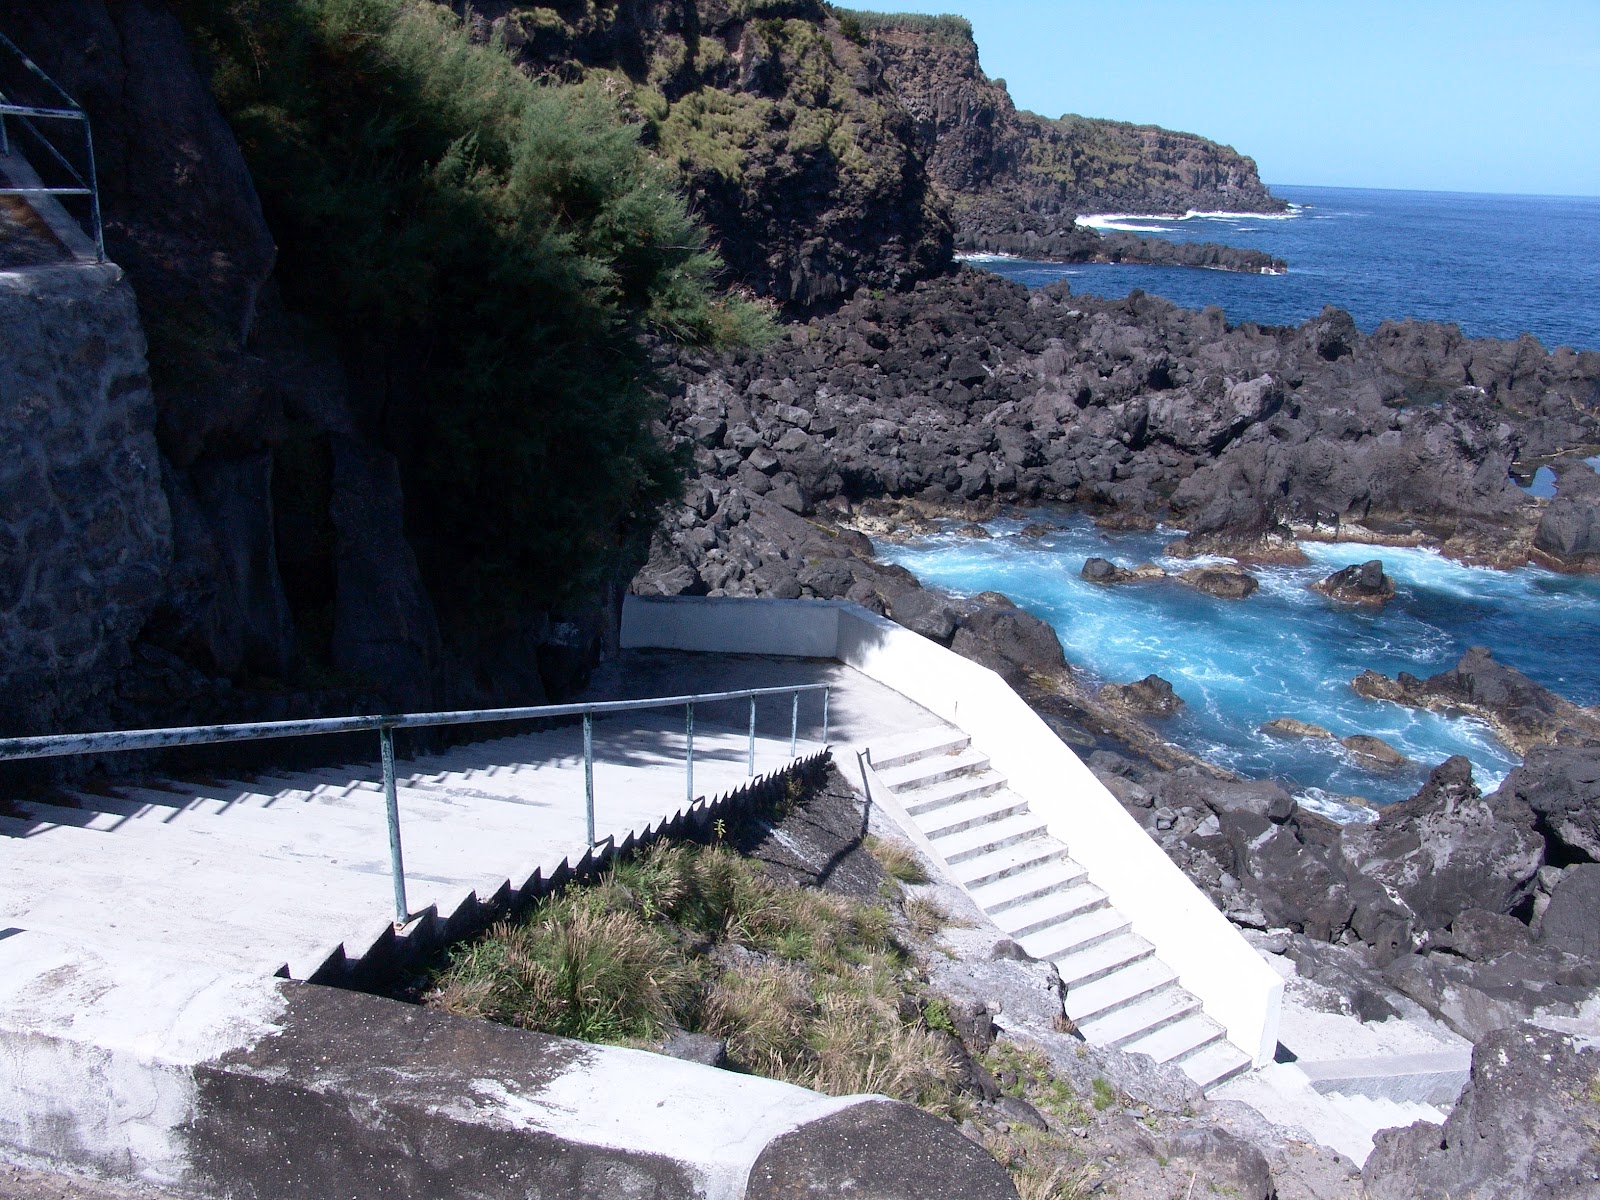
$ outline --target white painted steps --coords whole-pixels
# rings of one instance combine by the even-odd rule
[[[1035,816],[963,734],[946,728],[906,736],[873,751],[874,771],[976,904],[1032,956],[1054,962],[1066,987],[1066,1011],[1089,1042],[1149,1055],[1157,1061],[1176,1065],[1203,1088],[1211,1088],[1251,1068],[1250,1056],[1227,1041],[1222,1027],[1202,1012],[1199,1000],[1180,986],[1175,973],[1156,957],[1150,944],[1134,934],[1128,921]]]

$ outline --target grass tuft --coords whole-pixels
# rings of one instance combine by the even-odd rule
[[[903,883],[912,884],[923,884],[929,882],[929,876],[920,858],[913,849],[903,844],[869,836],[865,841],[865,848],[889,876]]]

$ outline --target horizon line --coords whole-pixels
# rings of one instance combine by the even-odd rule
[[[1401,187],[1391,186],[1295,182],[1263,183],[1270,190],[1275,187],[1294,188],[1322,188],[1347,190],[1404,192],[1430,194],[1474,196],[1496,196],[1533,199],[1569,199],[1600,200],[1600,193],[1552,192],[1487,191],[1441,187]]]

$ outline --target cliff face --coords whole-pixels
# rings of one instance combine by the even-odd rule
[[[885,76],[913,116],[932,179],[953,204],[959,249],[1004,252],[1039,248],[1039,240],[1058,239],[1057,253],[1070,252],[1074,216],[1089,212],[1280,211],[1285,207],[1260,181],[1253,160],[1193,134],[1068,115],[1055,121],[1016,109],[1002,82],[989,79],[980,66],[977,48],[965,23],[948,17],[932,22],[846,13],[845,24],[883,64]]]
[[[951,229],[946,208],[930,189],[920,136],[871,49],[844,38],[821,0],[609,0],[538,6],[498,0],[453,0],[453,7],[476,24],[481,35],[502,37],[529,70],[565,80],[592,79],[625,98],[647,141],[674,173],[709,227],[735,282],[794,309],[848,297],[859,287],[899,288],[946,269],[951,257]]]

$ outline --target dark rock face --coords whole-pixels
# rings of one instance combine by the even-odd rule
[[[1541,516],[1534,538],[1535,546],[1555,560],[1558,566],[1583,569],[1600,566],[1600,476],[1583,461],[1566,465],[1558,474],[1558,493]]]
[[[1372,1200],[1436,1200],[1468,1196],[1491,1200],[1573,1200],[1600,1196],[1600,1150],[1595,1141],[1600,1112],[1593,1085],[1600,1068],[1600,1051],[1577,1049],[1569,1037],[1526,1026],[1492,1033],[1475,1047],[1471,1081],[1443,1127],[1424,1123],[1379,1133],[1362,1176]]]
[[[0,648],[0,729],[8,734],[43,733],[81,726],[84,689],[131,664],[131,643],[158,603],[173,552],[173,520],[161,482],[155,415],[133,293],[115,266],[7,276],[0,293],[0,436]]]
[[[931,177],[954,202],[960,249],[1081,261],[1162,261],[1250,270],[1273,269],[1272,259],[1215,246],[1178,246],[1120,235],[1104,239],[1073,224],[1077,213],[1110,211],[1183,212],[1189,209],[1279,211],[1285,207],[1260,182],[1253,161],[1203,138],[1161,129],[1069,116],[1054,121],[1015,109],[1003,83],[983,73],[971,34],[953,24],[932,33],[879,17],[868,24],[869,46],[882,63],[885,76],[914,116]]]
[[[1523,764],[1508,776],[1503,788],[1531,805],[1555,850],[1565,862],[1574,858],[1600,862],[1600,749],[1552,748],[1536,747],[1528,752]]]
[[[1379,886],[1357,897],[1358,910],[1377,915],[1390,911],[1419,931],[1443,929],[1468,907],[1506,914],[1528,895],[1534,877],[1544,860],[1544,841],[1536,832],[1533,812],[1524,802],[1502,790],[1485,799],[1477,795],[1464,760],[1451,759],[1437,769],[1417,797],[1385,809],[1375,824],[1346,826],[1341,837],[1341,850],[1352,884],[1365,880]],[[1464,787],[1459,777],[1464,769],[1467,776]]]
[[[1468,712],[1489,722],[1507,744],[1525,755],[1535,746],[1556,744],[1577,745],[1600,745],[1600,715],[1570,702],[1527,678],[1518,670],[1495,661],[1487,647],[1472,647],[1454,667],[1423,680],[1403,672],[1393,681],[1368,670],[1351,683],[1362,696],[1431,709]]]
[[[1600,863],[1583,863],[1569,868],[1553,891],[1541,925],[1540,940],[1542,944],[1568,954],[1586,957],[1600,964]]]
[[[833,305],[861,287],[900,289],[949,267],[953,241],[947,208],[929,184],[914,123],[886,80],[879,56],[841,36],[825,4],[812,0],[759,7],[716,0],[628,0],[615,4],[553,8],[501,0],[451,5],[476,23],[484,36],[499,35],[529,69],[570,79],[603,70],[608,87],[632,87],[628,100],[645,126],[645,135],[688,193],[694,210],[706,221],[733,280],[794,310]]]
[[[949,1195],[978,1200],[1016,1200],[1017,1194],[1006,1171],[988,1154],[958,1133],[953,1125],[906,1105],[884,1101],[859,1104],[773,1140],[762,1152],[751,1171],[747,1194],[753,1200],[826,1200],[846,1195],[864,1200],[916,1200],[935,1195]]]
[[[1313,585],[1315,589],[1335,599],[1348,603],[1380,607],[1394,597],[1396,588],[1393,579],[1385,574],[1381,560],[1375,559],[1362,564],[1347,567],[1333,573]]]

